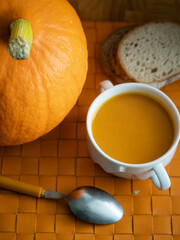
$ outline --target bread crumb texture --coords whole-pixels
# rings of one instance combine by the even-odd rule
[[[150,23],[137,27],[124,36],[119,45],[118,51],[118,55],[119,63],[124,69],[127,73],[138,81],[147,83],[159,81],[163,81],[172,77],[176,75],[180,74],[180,25],[172,23]]]

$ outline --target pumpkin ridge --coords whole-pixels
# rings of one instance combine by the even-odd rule
[[[50,109],[48,98],[49,100],[49,91],[47,91],[48,87],[48,79],[51,79],[51,76],[47,77],[49,78],[46,77],[46,78],[42,80],[41,75],[39,75],[39,78],[41,82],[41,87],[43,87],[44,91],[43,89],[43,93],[45,92],[46,94],[46,98],[45,96],[46,102],[46,106],[48,106],[47,108],[47,112],[50,112],[51,110],[50,111],[51,107]],[[48,123],[51,123],[50,119],[50,115],[52,114],[48,114],[46,122],[47,123],[45,127],[44,128],[44,132],[46,133],[51,130],[52,130],[53,127],[51,125],[53,124],[49,125]],[[38,72],[38,71],[37,64],[34,63],[34,68],[36,68],[37,70],[34,71]],[[59,123],[59,120],[58,120],[56,124],[56,127]],[[43,69],[45,69],[49,66],[44,66]],[[67,89],[65,89],[61,92],[65,93],[65,90]],[[62,118],[62,117],[59,117],[59,119],[64,120]],[[66,94],[68,95],[68,91]],[[64,113],[64,115],[66,114],[68,113]],[[46,80],[46,81],[43,80],[47,79]],[[42,75],[44,75],[43,73]]]
[[[59,49],[56,45],[51,46],[51,49],[53,49],[54,55],[51,55],[51,52],[48,51],[49,47],[49,45],[45,39],[44,38],[41,42],[41,50],[43,50],[46,54],[45,56],[49,62],[48,67],[49,65],[52,69],[53,74],[55,70],[56,71],[63,71],[69,67],[70,63],[70,59],[69,54],[65,53]],[[61,64],[57,69],[58,64],[56,64],[60,62],[61,59]],[[53,59],[56,58],[56,61]],[[63,68],[60,66],[64,66]],[[69,47],[68,48],[69,50]],[[65,66],[65,69],[64,68]]]
[[[41,96],[42,99],[43,96],[43,101],[47,100],[46,101],[45,103],[44,101],[44,105],[46,106],[45,112],[46,110],[48,113],[49,109],[48,96],[48,91],[46,91],[47,87],[47,83],[46,85],[45,82],[42,76],[41,77],[41,72],[39,72],[38,65],[36,64],[34,59],[31,59],[31,64],[33,65],[34,69],[34,71],[40,73],[38,74],[39,82],[41,83],[38,85],[42,87],[39,88],[35,87],[36,92],[38,90],[35,95],[36,96]],[[43,119],[46,123],[44,127],[45,128],[41,130],[44,131],[46,131],[48,123],[48,120],[49,116],[46,120],[44,115]],[[39,97],[36,99],[36,103],[40,103],[38,102],[42,100],[40,99],[39,98]],[[38,119],[40,117],[37,117],[37,121]],[[41,105],[42,107],[42,104]],[[46,116],[47,118],[47,115]]]

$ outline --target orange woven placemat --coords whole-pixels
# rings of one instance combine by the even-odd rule
[[[99,92],[98,85],[100,81],[108,79],[103,73],[99,63],[99,56],[101,47],[103,42],[110,33],[120,27],[126,25],[126,23],[110,22],[83,22],[83,26],[87,37],[89,56],[89,68],[86,82],[77,103],[69,114],[60,125],[46,135],[36,141],[19,146],[5,147],[0,147],[0,173],[6,176],[33,184],[42,185],[45,189],[49,189],[63,193],[70,193],[76,186],[87,185],[96,186],[108,192],[116,197],[123,207],[124,213],[123,219],[115,224],[107,225],[95,225],[83,222],[76,218],[71,213],[66,203],[62,201],[39,199],[23,195],[0,189],[0,240],[109,240],[180,240],[180,145],[178,148],[172,162],[167,166],[167,170],[170,176],[172,184],[171,189],[164,191],[159,191],[152,184],[150,180],[128,180],[115,177],[104,172],[98,165],[94,164],[88,153],[86,138],[86,133],[85,124],[87,111],[91,103]],[[176,82],[161,89],[174,101],[179,110],[180,108],[180,81]]]

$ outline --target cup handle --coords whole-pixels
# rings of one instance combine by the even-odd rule
[[[150,177],[155,186],[160,190],[166,190],[166,189],[170,188],[171,184],[170,178],[169,177],[165,169],[162,165],[163,164],[160,164],[158,165],[152,169],[152,176]]]
[[[113,87],[114,85],[110,82],[112,81],[107,80],[103,80],[105,81],[100,82],[100,92],[104,92],[103,91]]]

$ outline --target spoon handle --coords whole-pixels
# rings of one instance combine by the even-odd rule
[[[14,191],[20,193],[26,194],[32,196],[37,197],[39,198],[44,196],[45,189],[44,191],[43,187],[33,185],[19,181],[6,177],[2,176],[0,176],[0,187],[5,189]]]

